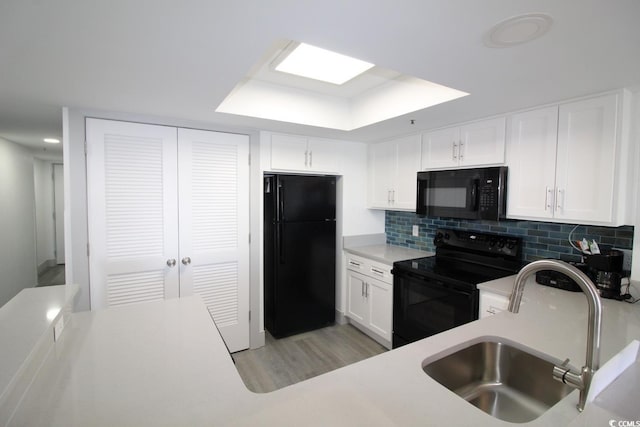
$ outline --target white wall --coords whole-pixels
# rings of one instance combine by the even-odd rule
[[[33,287],[37,284],[36,263],[35,221],[34,214],[35,207],[33,158],[31,152],[25,148],[14,143],[0,138],[0,201],[1,205],[0,214],[0,306],[2,306],[24,288]]]
[[[635,188],[635,213],[634,236],[631,280],[640,281],[640,186],[638,185],[640,182],[640,87],[632,91],[633,95],[631,115],[632,115],[631,124],[631,145],[635,148],[634,159],[631,163],[635,173],[632,188]]]
[[[35,158],[34,163],[35,212],[36,216],[36,247],[37,265],[40,269],[43,265],[47,265],[55,259],[55,233],[53,216],[54,210],[54,194],[52,174],[53,162],[49,160],[43,160]]]

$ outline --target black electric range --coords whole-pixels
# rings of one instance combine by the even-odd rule
[[[478,315],[479,292],[476,284],[516,274],[523,265],[521,258],[522,248],[522,240],[515,236],[448,229],[438,229],[434,239],[436,250],[436,256],[396,262],[393,266],[394,286],[393,311],[393,348],[439,333],[477,319]]]

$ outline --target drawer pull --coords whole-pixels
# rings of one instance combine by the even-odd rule
[[[383,275],[384,275],[384,271],[379,270],[374,268],[371,268],[371,271],[378,274]]]
[[[362,264],[353,261],[349,261],[349,264],[353,266],[360,267],[361,265]]]

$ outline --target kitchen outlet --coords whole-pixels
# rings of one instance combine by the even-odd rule
[[[419,235],[419,226],[417,225],[413,225],[412,230],[412,234],[414,237],[418,237]]]
[[[614,249],[623,252],[624,256],[623,261],[623,270],[626,271],[631,271],[632,259],[632,250],[628,249],[612,248]]]

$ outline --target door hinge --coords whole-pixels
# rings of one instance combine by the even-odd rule
[[[249,312],[249,321],[251,321],[251,309]]]

